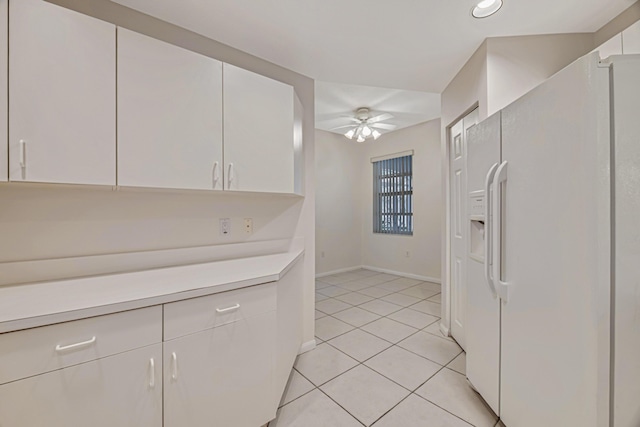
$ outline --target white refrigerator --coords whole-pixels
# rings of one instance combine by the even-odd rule
[[[578,60],[506,108],[469,130],[467,176],[469,196],[469,219],[467,334],[467,378],[507,427],[640,427],[640,55],[612,57],[602,63],[596,52]]]

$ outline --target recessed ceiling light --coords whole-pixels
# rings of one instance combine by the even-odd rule
[[[481,0],[472,10],[472,16],[476,18],[485,18],[494,14],[501,8],[503,4],[503,0]]]

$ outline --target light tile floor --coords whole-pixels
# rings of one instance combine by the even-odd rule
[[[465,354],[455,341],[441,335],[438,325],[440,310],[440,285],[366,270],[359,270],[316,279],[316,349],[301,355],[297,358],[275,420],[268,427],[356,427],[360,426],[391,427],[488,427],[501,426],[493,413],[467,383],[465,376]]]

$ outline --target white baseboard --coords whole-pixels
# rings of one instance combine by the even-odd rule
[[[364,267],[360,266],[354,266],[352,267],[344,268],[331,271],[323,273],[316,274],[315,277],[318,278],[329,276],[335,274],[343,273],[358,270]]]
[[[363,265],[361,268],[378,272],[400,276],[433,283],[441,284],[441,279],[439,278],[432,277],[413,274],[386,269],[376,267]]]
[[[309,341],[302,344],[299,351],[299,354],[301,354],[312,350],[315,349],[316,345],[316,339]]]

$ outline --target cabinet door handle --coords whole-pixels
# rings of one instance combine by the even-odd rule
[[[213,166],[213,187],[215,190],[216,185],[220,178],[219,167],[219,163],[220,162],[216,161]]]
[[[24,140],[20,140],[19,143],[19,159],[20,167],[24,169],[26,166],[26,141]]]
[[[230,187],[234,177],[233,176],[233,170],[234,168],[233,163],[230,163],[228,169],[228,184],[230,189]]]
[[[178,378],[178,369],[177,356],[175,352],[172,352],[172,373],[171,375],[173,380],[177,380]]]
[[[150,377],[149,384],[150,388],[154,388],[155,386],[155,363],[153,358],[151,358],[149,362],[149,373]]]
[[[96,336],[93,336],[91,339],[81,342],[69,345],[63,346],[62,346],[58,344],[55,349],[57,352],[61,352],[88,346],[96,342]]]
[[[223,313],[236,310],[240,308],[240,304],[238,303],[233,306],[228,307],[223,309],[217,308],[216,307],[216,312],[221,313]]]

